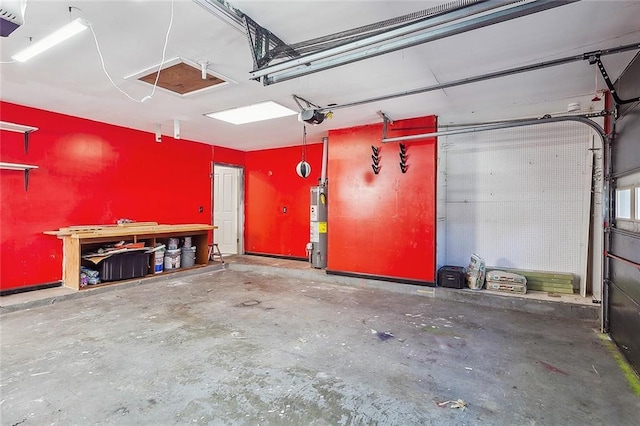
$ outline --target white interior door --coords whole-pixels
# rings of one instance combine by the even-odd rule
[[[238,254],[239,250],[241,230],[239,229],[240,199],[240,177],[241,169],[233,167],[214,165],[214,179],[213,184],[214,192],[213,197],[214,211],[213,224],[219,228],[214,231],[214,242],[217,243],[222,253],[227,254]]]

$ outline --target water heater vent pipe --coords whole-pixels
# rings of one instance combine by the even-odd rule
[[[327,180],[327,171],[328,149],[328,137],[324,137],[322,138],[323,144],[323,149],[322,164],[321,175],[320,186],[326,186]]]

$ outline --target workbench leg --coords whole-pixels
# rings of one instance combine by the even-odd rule
[[[80,242],[78,238],[64,237],[63,240],[63,280],[64,286],[76,290],[80,290],[80,278],[81,256]]]

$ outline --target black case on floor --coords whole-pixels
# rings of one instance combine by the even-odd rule
[[[442,287],[461,289],[465,287],[466,281],[466,273],[467,271],[465,267],[453,266],[443,266],[438,270],[437,281],[437,286]]]
[[[102,282],[114,281],[144,277],[148,272],[150,255],[142,251],[134,251],[134,252],[115,254],[101,261],[96,266],[87,261],[83,261],[83,266],[99,271],[99,276]]]

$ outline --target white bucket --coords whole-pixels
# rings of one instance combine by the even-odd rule
[[[163,250],[157,250],[155,252],[154,273],[159,273],[163,272],[163,267],[164,255],[165,251]]]
[[[196,254],[196,247],[194,246],[192,247],[183,247],[181,257],[182,267],[190,267],[194,266],[195,262]]]
[[[175,250],[178,248],[179,240],[178,238],[169,238],[168,240],[167,249],[170,250]]]
[[[184,237],[184,240],[183,247],[187,247],[187,248],[191,247],[192,243],[192,237],[190,236],[186,237]]]
[[[180,249],[175,249],[173,250],[166,250],[164,257],[164,269],[166,270],[177,269],[181,267],[180,260]]]

